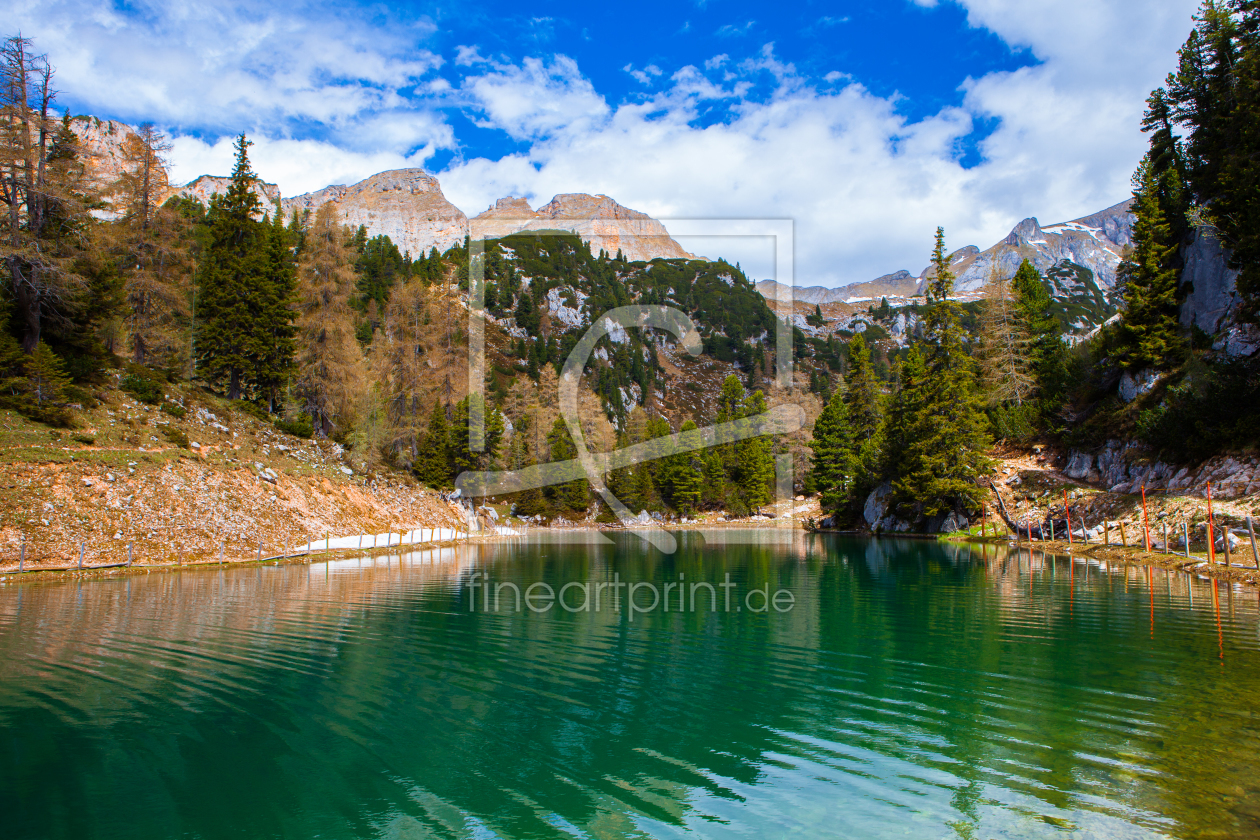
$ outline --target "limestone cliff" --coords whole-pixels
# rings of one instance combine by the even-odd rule
[[[85,167],[85,171],[90,184],[108,199],[113,191],[113,186],[125,170],[126,164],[124,148],[129,138],[136,137],[136,132],[130,125],[112,120],[101,120],[95,117],[81,116],[70,119],[70,127],[79,142],[78,154]]]
[[[435,247],[441,252],[461,242],[470,230],[466,215],[445,198],[437,178],[421,169],[403,169],[379,173],[351,186],[333,185],[318,191],[283,200],[282,206],[286,215],[294,211],[314,211],[324,204],[333,203],[340,221],[352,227],[365,226],[370,236],[386,234],[399,249],[417,257]]]
[[[214,194],[225,195],[231,183],[230,177],[222,176],[203,175],[186,185],[169,187],[160,197],[159,204],[174,196],[193,198],[208,206]],[[254,181],[253,191],[262,204],[264,212],[273,212],[274,204],[282,199],[277,185],[260,181]]]
[[[1132,215],[1129,211],[1131,201],[1127,200],[1097,213],[1071,221],[1043,227],[1035,217],[1024,219],[1000,242],[983,251],[974,246],[968,246],[951,254],[951,270],[956,274],[955,289],[961,295],[979,292],[988,281],[991,270],[996,264],[998,272],[1007,278],[1012,277],[1022,261],[1027,258],[1044,275],[1054,266],[1069,263],[1089,269],[1099,288],[1107,292],[1115,287],[1117,268],[1126,250],[1132,246]],[[920,292],[934,273],[930,266],[920,274]]]
[[[690,259],[695,258],[672,239],[663,224],[644,213],[626,208],[606,195],[559,194],[535,212],[524,199],[511,197],[498,200],[496,204],[471,220],[471,230],[474,237],[496,238],[522,230],[554,229],[572,231],[588,242],[595,254],[601,249],[614,256],[619,249],[629,261],[647,261],[659,257],[669,259]]]

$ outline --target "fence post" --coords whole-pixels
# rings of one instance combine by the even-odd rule
[[[133,556],[134,542],[128,544],[128,556],[127,565],[128,567],[132,566],[133,560]]]
[[[1073,538],[1071,525],[1070,510],[1066,488],[1063,488],[1063,495],[1065,506],[1065,515],[1067,531],[1067,537],[1070,546],[1073,542]]]
[[[1122,546],[1127,548],[1127,535],[1125,529],[1123,519],[1118,523],[1121,536]]]
[[[262,549],[261,541],[259,541],[257,548],[257,561],[259,562],[261,561]]]
[[[83,560],[85,548],[85,543],[81,542],[79,555],[78,562],[78,569],[82,570],[83,566]]]
[[[24,539],[20,548],[19,569],[19,573],[22,573],[24,569],[24,561],[26,550],[26,543]],[[1253,547],[1254,545],[1254,538],[1253,540]]]
[[[220,547],[219,558],[219,563],[223,564],[224,560],[225,542],[221,541]]]
[[[1149,554],[1151,549],[1150,545],[1149,526],[1149,522],[1148,518],[1145,488],[1145,484],[1143,484],[1141,490],[1143,517],[1145,547],[1145,551]]]
[[[1211,485],[1209,481],[1206,487],[1207,505],[1207,514],[1208,561],[1210,565],[1215,565],[1214,530],[1214,526],[1211,501]]]
[[[1104,518],[1103,524],[1104,546],[1109,546],[1109,521]]]
[[[1162,525],[1163,531],[1163,553],[1169,554],[1168,529],[1166,520]]]
[[[1257,546],[1252,517],[1248,516],[1246,519],[1253,553],[1253,558],[1256,568],[1260,570],[1260,552],[1257,551]]]
[[[1184,557],[1189,558],[1190,556],[1190,544],[1188,528],[1188,522],[1183,522]]]
[[[1054,527],[1052,517],[1048,514],[1047,521],[1048,521],[1050,533],[1050,541],[1055,541],[1055,536]]]

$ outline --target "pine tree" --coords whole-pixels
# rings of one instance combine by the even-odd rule
[[[736,444],[737,454],[737,480],[739,489],[745,503],[753,511],[772,501],[775,478],[775,468],[770,438],[765,435],[746,439]],[[747,400],[740,416],[752,416],[764,413],[768,408],[762,391],[755,391]]]
[[[874,486],[879,472],[883,440],[883,423],[879,383],[872,368],[869,349],[862,334],[857,334],[849,344],[849,368],[845,395],[846,415],[850,430],[853,475],[850,487],[850,500],[859,503]]]
[[[261,204],[252,187],[257,178],[249,166],[247,150],[251,144],[242,133],[236,141],[236,160],[227,195],[212,200],[207,219],[211,235],[198,276],[196,348],[198,374],[209,383],[223,386],[229,399],[239,399],[249,386],[256,359],[264,349],[260,345],[269,325],[260,320],[260,311],[268,297],[270,227],[255,219],[261,212]]]
[[[428,427],[420,443],[413,467],[413,471],[419,481],[430,487],[437,489],[449,487],[455,476],[449,453],[450,447],[450,431],[445,409],[440,400],[435,400]]]
[[[1135,369],[1150,367],[1167,369],[1184,359],[1185,344],[1180,334],[1178,285],[1182,266],[1180,249],[1185,237],[1185,219],[1186,205],[1180,171],[1178,147],[1168,124],[1168,110],[1161,91],[1151,95],[1147,116],[1154,129],[1151,148],[1134,177],[1134,250],[1118,270],[1124,305],[1118,333],[1120,362],[1124,367]]]
[[[847,404],[843,394],[837,391],[828,402],[814,424],[810,446],[813,450],[811,475],[815,489],[821,493],[821,506],[824,511],[833,512],[841,508],[847,500],[849,487],[855,472]]]
[[[557,507],[563,510],[578,512],[586,511],[590,503],[590,485],[584,477],[547,488],[547,493]],[[577,449],[563,417],[557,417],[548,435],[548,443],[550,451],[550,459],[552,463],[571,460],[577,457]]]
[[[25,368],[29,386],[29,393],[37,403],[57,403],[63,399],[66,386],[70,384],[70,378],[66,375],[63,363],[45,342],[41,341],[26,361]]]
[[[901,511],[911,515],[937,516],[952,511],[967,511],[977,508],[985,492],[976,482],[988,465],[983,453],[989,443],[972,361],[964,349],[959,304],[952,299],[953,281],[944,247],[943,229],[938,227],[932,259],[934,275],[929,282],[924,344],[927,351],[919,405],[904,417],[902,462],[891,465],[897,476],[892,483]]]

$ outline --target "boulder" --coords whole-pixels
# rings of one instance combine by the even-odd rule
[[[1068,463],[1064,470],[1064,474],[1071,478],[1079,480],[1084,479],[1092,472],[1094,465],[1094,459],[1092,455],[1076,450],[1072,450],[1069,459]]]
[[[885,517],[889,506],[888,499],[892,492],[891,483],[885,482],[870,493],[864,505],[863,514],[864,519],[870,529],[875,529]]]
[[[1155,371],[1148,369],[1135,373],[1127,371],[1122,374],[1118,388],[1121,399],[1127,403],[1133,402],[1136,398],[1149,392],[1160,379],[1160,375]]]
[[[968,519],[963,515],[957,512],[951,512],[945,517],[940,526],[940,533],[951,533],[963,530],[967,528],[969,523]]]

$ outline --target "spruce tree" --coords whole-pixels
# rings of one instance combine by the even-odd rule
[[[702,453],[698,450],[693,450],[677,453],[671,456],[670,472],[672,477],[671,496],[671,503],[678,512],[684,514],[692,514],[699,506],[702,494],[703,470]],[[688,420],[682,424],[680,442],[686,446],[694,446],[700,442],[700,433],[695,422]]]
[[[590,485],[584,477],[550,487],[546,490],[555,505],[563,510],[582,512],[586,511],[590,503]],[[571,460],[577,457],[577,449],[563,417],[557,417],[548,435],[551,463]]]
[[[454,471],[449,454],[450,444],[450,430],[445,409],[440,400],[435,400],[428,427],[419,444],[413,470],[418,480],[430,487],[437,489],[449,487],[454,477]]]
[[[239,399],[252,384],[251,379],[267,325],[259,319],[267,296],[265,288],[268,282],[270,229],[254,217],[261,214],[261,204],[253,189],[256,177],[250,167],[247,152],[250,143],[242,133],[236,141],[236,159],[227,195],[213,199],[208,213],[209,239],[198,276],[195,317],[197,321],[196,340],[197,372],[206,382],[224,388],[229,399]]]
[[[847,406],[844,395],[837,391],[828,402],[814,424],[810,445],[813,451],[811,469],[811,475],[814,487],[821,495],[821,506],[824,511],[833,512],[839,509],[847,502],[849,485],[854,475],[853,452]]]
[[[869,348],[862,334],[857,334],[849,344],[849,367],[846,392],[844,396],[852,450],[852,481],[850,487],[850,499],[858,504],[874,486],[879,471],[883,442],[883,424],[879,383],[872,368]]]
[[[745,439],[737,444],[737,478],[740,494],[751,512],[772,501],[775,476],[775,471],[771,440],[767,435]],[[755,391],[748,398],[740,414],[746,417],[764,413],[768,408],[762,391]]]
[[[1134,251],[1119,267],[1118,272],[1124,305],[1118,332],[1119,360],[1122,366],[1133,369],[1149,367],[1169,369],[1185,357],[1185,343],[1181,336],[1179,321],[1179,282],[1182,265],[1180,249],[1186,238],[1186,201],[1183,183],[1180,147],[1172,132],[1169,107],[1160,89],[1149,97],[1144,129],[1152,134],[1149,150],[1134,176]]]
[[[1066,395],[1068,386],[1067,346],[1063,339],[1063,329],[1058,319],[1051,310],[1053,300],[1042,276],[1026,258],[1021,264],[1011,282],[1020,326],[1028,341],[1028,350],[1035,382],[1039,413],[1044,417],[1058,410]]]
[[[70,383],[70,377],[66,375],[62,360],[41,340],[24,364],[29,386],[29,394],[38,403],[57,403],[64,398],[65,389]]]
[[[271,225],[267,226],[265,239],[266,255],[265,271],[256,293],[257,311],[255,327],[252,380],[259,398],[266,401],[269,410],[274,410],[284,387],[294,370],[297,269],[291,237],[283,222],[282,213],[277,205]]]
[[[934,274],[928,285],[928,305],[925,317],[925,369],[919,405],[905,419],[903,461],[892,466],[897,478],[892,482],[898,504],[907,515],[939,516],[952,511],[966,512],[977,508],[985,492],[976,482],[989,463],[983,454],[989,443],[972,360],[965,351],[959,304],[952,298],[954,277],[949,269],[942,228],[938,228],[932,259]]]

